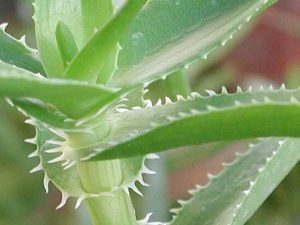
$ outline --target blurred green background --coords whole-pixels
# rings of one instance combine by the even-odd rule
[[[282,0],[240,33],[230,44],[214,53],[208,61],[201,61],[194,64],[186,71],[188,79],[195,91],[205,94],[205,89],[220,91],[221,86],[226,86],[231,91],[235,91],[236,84],[246,88],[252,85],[257,88],[260,84],[267,86],[271,84],[276,87],[285,82],[288,87],[294,88],[300,86],[300,2],[296,0]],[[27,155],[34,150],[31,145],[25,144],[23,140],[34,135],[33,128],[23,123],[25,118],[4,102],[0,100],[0,225],[83,225],[90,224],[84,206],[77,210],[73,210],[74,202],[70,201],[63,209],[56,211],[55,208],[60,200],[60,194],[54,186],[50,186],[50,193],[46,195],[42,183],[43,179],[42,173],[32,175],[27,172],[38,163],[35,159],[28,159]],[[153,212],[153,220],[167,221],[171,216],[167,209],[177,206],[175,200],[179,198],[184,199],[189,198],[187,190],[198,184],[206,184],[208,172],[215,174],[222,169],[221,162],[234,160],[234,151],[244,151],[248,141],[229,143],[217,143],[201,146],[194,146],[161,154],[161,159],[146,163],[159,174],[144,178],[151,184],[151,188],[143,188],[146,197],[142,199],[133,194],[134,202],[137,207],[138,218],[142,218],[149,212]],[[247,224],[251,225],[300,225],[300,165],[298,164],[291,173],[268,199],[263,206],[251,219]],[[35,47],[31,0],[0,0],[0,23],[9,22],[7,31],[17,37],[26,34],[28,44]],[[163,82],[156,82],[150,86],[151,96],[154,101],[168,93],[168,87],[172,81],[170,78]]]

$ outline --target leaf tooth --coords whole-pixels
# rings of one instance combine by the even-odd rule
[[[217,176],[214,175],[210,173],[208,173],[207,176],[209,180],[214,180]]]
[[[48,161],[48,163],[51,163],[49,164],[60,162],[65,160],[65,156],[66,155],[62,154],[61,155],[53,159]]]
[[[254,104],[258,104],[259,102],[255,99],[251,99],[251,103]]]
[[[46,143],[48,144],[62,146],[63,142],[51,139],[49,140],[47,140]]]
[[[77,164],[77,162],[75,161],[71,161],[73,162],[67,162],[69,163],[62,168],[65,170],[67,170]]]
[[[210,111],[214,111],[219,110],[214,106],[210,105],[206,105],[207,110]]]
[[[178,101],[185,101],[185,98],[181,95],[176,95],[177,102]]]
[[[129,111],[127,108],[116,108],[116,112],[121,113]]]
[[[172,214],[173,213],[177,214],[183,209],[181,208],[173,208],[169,210]]]
[[[234,102],[235,106],[239,106],[237,107],[243,106],[243,105],[240,101],[236,100]]]
[[[266,159],[266,163],[269,163],[272,159],[274,157],[267,157]]]
[[[152,170],[151,170],[147,167],[144,165],[143,164],[142,173],[147,174],[151,174],[149,175],[156,174],[156,172]]]
[[[143,95],[146,95],[150,90],[146,88],[146,89],[143,90]],[[147,87],[150,83],[146,84],[145,83],[144,87]]]
[[[52,148],[44,151],[47,153],[51,153],[49,154],[53,153],[57,153],[62,152],[62,151],[61,147],[55,147],[57,148]]]
[[[237,209],[241,208],[242,204],[243,203],[238,203],[240,204],[236,204],[236,209]],[[232,216],[235,217],[235,215]]]
[[[133,191],[142,197],[144,197],[142,193],[137,187],[135,184],[135,182],[132,182],[132,184],[128,185],[128,188],[132,189]]]
[[[278,141],[279,146],[283,145],[285,141],[286,140],[280,140],[282,141]]]
[[[206,93],[210,96],[216,96],[217,94],[215,91],[211,90],[205,90]]]
[[[149,222],[150,218],[151,217],[153,213],[151,212],[152,213],[148,213],[144,219],[136,221],[140,224],[145,224]]]
[[[189,114],[185,112],[180,112],[177,114],[181,117],[185,117],[189,116]]]
[[[14,103],[13,102],[10,98],[4,98],[7,103],[11,106],[14,107]]]
[[[3,23],[1,24],[0,25],[0,29],[5,32],[6,29],[8,25],[8,23]]]
[[[145,107],[152,107],[153,105],[151,100],[149,99],[144,100],[145,104],[146,103]]]
[[[270,84],[268,90],[270,91],[274,91],[274,88],[272,84]]]
[[[267,103],[271,103],[273,101],[267,96],[264,97],[264,102]]]
[[[253,91],[253,90],[252,86],[249,86],[247,90],[248,93],[252,93]]]
[[[35,151],[28,155],[28,158],[38,157],[39,155],[38,150],[35,150]]]
[[[242,192],[247,196],[250,194],[251,190],[252,189],[249,189]]]
[[[222,86],[221,90],[221,94],[225,95],[228,94],[227,88],[224,86]]]
[[[63,163],[62,162],[62,167],[63,167],[67,166],[70,162],[71,161],[67,160]],[[89,158],[88,157],[88,159],[89,159]]]
[[[20,112],[27,117],[28,117],[28,115],[24,110],[19,107],[16,107],[19,112]]]
[[[167,116],[166,118],[171,122],[176,121],[178,119],[174,116]]]
[[[284,83],[283,82],[279,89],[282,90],[286,90],[286,87]]]
[[[22,35],[19,41],[25,46],[27,46],[26,41],[26,35]]]
[[[49,191],[49,184],[50,180],[47,174],[45,172],[44,174],[43,183],[45,191],[47,194]]]
[[[197,92],[192,92],[191,95],[192,97],[196,98],[203,97]]]
[[[165,103],[168,104],[172,104],[173,103],[171,99],[167,96],[165,98]]]
[[[261,173],[264,171],[265,167],[262,167],[258,169],[258,172]]]
[[[70,196],[68,193],[64,192],[62,192],[61,200],[60,204],[56,207],[56,211],[57,210],[61,208],[65,205],[67,201]]]
[[[77,200],[75,205],[75,209],[78,209],[83,201],[87,198],[88,198],[88,195],[86,194],[84,194],[80,196]]]
[[[243,93],[243,91],[241,87],[239,86],[237,86],[236,91],[236,93]]]
[[[265,90],[263,85],[260,85],[258,91],[262,92],[266,91]]]
[[[36,126],[36,124],[34,120],[32,119],[27,119],[26,118],[25,123],[33,126]]]
[[[180,200],[180,199],[176,201],[182,206],[186,205],[188,202],[189,201],[184,200]]]
[[[139,110],[143,108],[139,106],[135,106],[130,109],[135,110]]]
[[[151,153],[153,154],[149,154],[145,157],[148,159],[159,159],[160,157],[156,154],[155,154]]]
[[[31,170],[30,171],[29,173],[33,173],[41,171],[43,171],[42,163],[40,162],[38,165]]]
[[[150,185],[144,181],[143,176],[142,178],[142,174],[138,180],[140,184],[146,187],[149,187]]]
[[[200,111],[196,109],[191,109],[190,112],[191,110],[191,114],[196,115],[200,113]]]
[[[300,103],[296,97],[295,96],[291,96],[290,101],[290,103],[295,104],[299,105],[298,104]]]
[[[161,106],[162,104],[162,100],[161,99],[157,99],[159,100],[157,101],[156,106]]]

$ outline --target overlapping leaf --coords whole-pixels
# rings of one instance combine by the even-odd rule
[[[82,50],[81,50],[68,67],[65,73],[65,77],[71,79],[87,80],[93,82],[97,81],[98,76],[102,68],[113,51],[118,42],[129,27],[130,23],[145,4],[148,0],[141,0],[137,1],[128,1],[119,13],[102,29],[93,36]]]
[[[42,78],[22,69],[11,66],[2,62],[0,64],[0,96],[4,97],[17,98],[27,97],[41,100],[48,104],[54,105],[70,117],[76,118],[80,118],[86,115],[97,111],[107,104],[112,102],[121,95],[122,92],[106,88],[100,85],[91,85],[84,83],[72,81],[49,79]]]
[[[28,141],[37,145],[37,150],[31,154],[31,157],[40,157],[40,164],[31,171],[34,172],[42,171],[45,173],[44,184],[46,190],[48,193],[48,183],[51,181],[62,193],[62,199],[58,208],[62,207],[66,202],[69,197],[73,197],[77,198],[76,208],[84,199],[102,196],[109,195],[109,192],[89,193],[82,187],[81,179],[78,174],[77,168],[73,167],[66,169],[62,166],[60,162],[56,162],[52,161],[61,153],[48,152],[52,149],[56,147],[53,143],[55,141],[60,141],[61,137],[40,123],[30,119],[27,122],[35,126],[37,131],[36,137]],[[142,185],[146,185],[143,180],[143,174],[152,174],[153,172],[144,166],[144,157],[137,157],[120,160],[120,165],[122,169],[122,173],[123,181],[119,188],[127,191],[128,187],[141,194],[136,186],[136,182],[140,182]],[[150,155],[149,158],[156,158]],[[112,193],[115,190],[111,190]]]
[[[285,139],[277,139],[266,139],[255,145],[251,145],[250,150],[245,154],[238,156],[235,162],[225,165],[224,171],[220,175],[211,177],[210,182],[205,187],[197,186],[196,189],[190,191],[193,197],[187,201],[180,201],[181,207],[172,210],[176,215],[175,219],[169,224],[174,225],[192,225],[196,224],[211,225],[238,225],[245,224],[258,208],[290,171],[300,160],[300,152],[299,150],[300,140],[291,138]]]
[[[116,86],[153,81],[161,76],[187,65],[193,61],[200,58],[206,59],[210,53],[220,46],[225,45],[242,26],[253,17],[277,1],[275,0],[255,0],[251,1],[239,0],[219,0],[215,1],[209,0],[165,0],[163,1],[151,1],[143,11],[136,18],[125,37],[120,43],[122,47],[118,61],[119,70],[112,81],[111,85]]]
[[[61,77],[65,69],[62,61],[57,43],[56,35],[57,24],[62,21],[70,30],[74,38],[79,49],[80,49],[84,46],[96,29],[100,29],[112,15],[113,11],[113,4],[111,0],[76,0],[78,1],[70,0],[63,1],[59,0],[35,0],[34,4],[35,12],[34,16],[36,37],[39,51],[45,69],[49,77]]]
[[[284,87],[278,90],[273,90],[254,92],[250,90],[246,92],[241,92],[239,88],[237,94],[226,94],[225,91],[221,94],[217,95],[211,92],[212,96],[208,97],[202,97],[194,94],[186,99],[175,103],[171,103],[161,106],[148,107],[141,109],[134,109],[124,113],[125,109],[118,109],[123,112],[113,114],[109,117],[110,125],[110,134],[104,139],[93,145],[87,147],[83,146],[69,153],[74,157],[78,159],[90,157],[93,160],[99,160],[144,155],[148,153],[162,151],[182,146],[207,143],[217,141],[232,140],[255,137],[278,136],[286,136],[299,137],[300,131],[300,121],[298,120],[300,113],[300,90],[286,90]]]

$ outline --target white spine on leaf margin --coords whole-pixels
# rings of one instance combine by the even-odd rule
[[[141,220],[137,221],[138,225],[166,225],[166,223],[156,222],[150,222],[150,218],[152,215],[152,213],[148,213],[150,214],[147,214],[145,218]]]
[[[129,189],[133,190],[134,192],[143,197],[143,195],[136,185],[136,182],[138,182],[142,185],[148,187],[146,186],[151,186],[145,182],[143,178],[143,175],[146,174],[152,175],[157,173],[155,171],[151,170],[147,167],[146,168],[145,162],[146,160],[159,159],[159,156],[155,154],[148,154],[144,159],[142,163],[142,167],[138,174],[136,176],[131,183],[122,185],[123,190],[129,195]]]

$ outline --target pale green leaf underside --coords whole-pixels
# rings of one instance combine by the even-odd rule
[[[8,24],[3,24],[1,25],[0,26],[0,60],[3,60],[2,61],[30,71],[34,73],[39,73],[43,74],[45,73],[41,64],[39,61],[37,54],[37,51],[34,50],[29,48],[25,43],[25,39],[18,40],[14,38],[5,32],[5,28]]]
[[[169,73],[186,65],[197,59],[201,58],[206,59],[209,53],[218,47],[223,45],[250,19],[277,1],[275,0],[254,0],[250,1],[240,0],[218,0],[214,1],[210,0],[165,0],[163,1],[155,0],[150,2],[142,12],[136,18],[125,37],[120,43],[123,48],[120,53],[118,62],[119,70],[110,85],[118,87],[129,84],[153,81],[162,75]]]
[[[47,177],[61,192],[69,196],[80,198],[86,196],[90,197],[94,197],[93,195],[105,194],[103,193],[87,193],[82,187],[81,181],[79,176],[77,170],[76,166],[66,169],[63,168],[60,162],[50,162],[62,153],[50,153],[46,151],[56,147],[56,146],[46,141],[59,141],[60,138],[43,125],[41,123],[37,123],[37,137],[38,155],[40,158],[41,165],[44,172]],[[132,188],[135,181],[143,181],[141,177],[144,170],[144,157],[133,157],[135,158],[121,159],[121,165],[123,178],[123,182],[120,186],[120,188]]]
[[[117,98],[120,96],[121,92],[117,92],[114,90],[98,85],[91,85],[74,81],[69,81],[54,79],[46,79],[33,74],[20,68],[12,67],[6,63],[0,62],[0,97],[19,98],[25,97],[37,99],[43,101],[48,104],[54,105],[67,115],[74,118],[80,118],[89,114],[90,113],[94,113],[106,105],[113,102]]]
[[[78,1],[70,0],[35,0],[34,5],[35,12],[34,16],[36,37],[39,51],[43,65],[49,77],[61,77],[65,69],[60,55],[55,36],[57,24],[61,21],[68,26],[73,35],[79,50],[84,46],[96,29],[98,29],[102,27],[112,15],[113,11],[112,0],[76,0]]]
[[[235,162],[226,165],[223,172],[216,177],[213,177],[206,187],[198,187],[190,192],[193,196],[190,200],[181,202],[182,207],[178,208],[177,215],[174,220],[169,224],[174,225],[194,225],[198,224],[205,225],[240,225],[245,224],[258,208],[298,162],[300,159],[300,153],[299,148],[300,144],[300,140],[291,138],[285,139],[266,139],[251,147],[248,152],[238,157]]]
[[[284,136],[299,137],[300,133],[300,123],[299,119],[300,113],[300,90],[288,90],[282,88],[278,90],[260,91],[256,93],[251,91],[216,95],[208,97],[195,96],[175,103],[170,103],[163,106],[156,106],[132,110],[128,112],[116,113],[112,114],[109,118],[110,124],[110,133],[105,139],[87,147],[83,146],[71,152],[72,158],[79,159],[90,156],[93,160],[99,160],[144,155],[153,152],[163,151],[182,146],[200,144],[217,141],[232,140],[257,137],[278,136]]]

